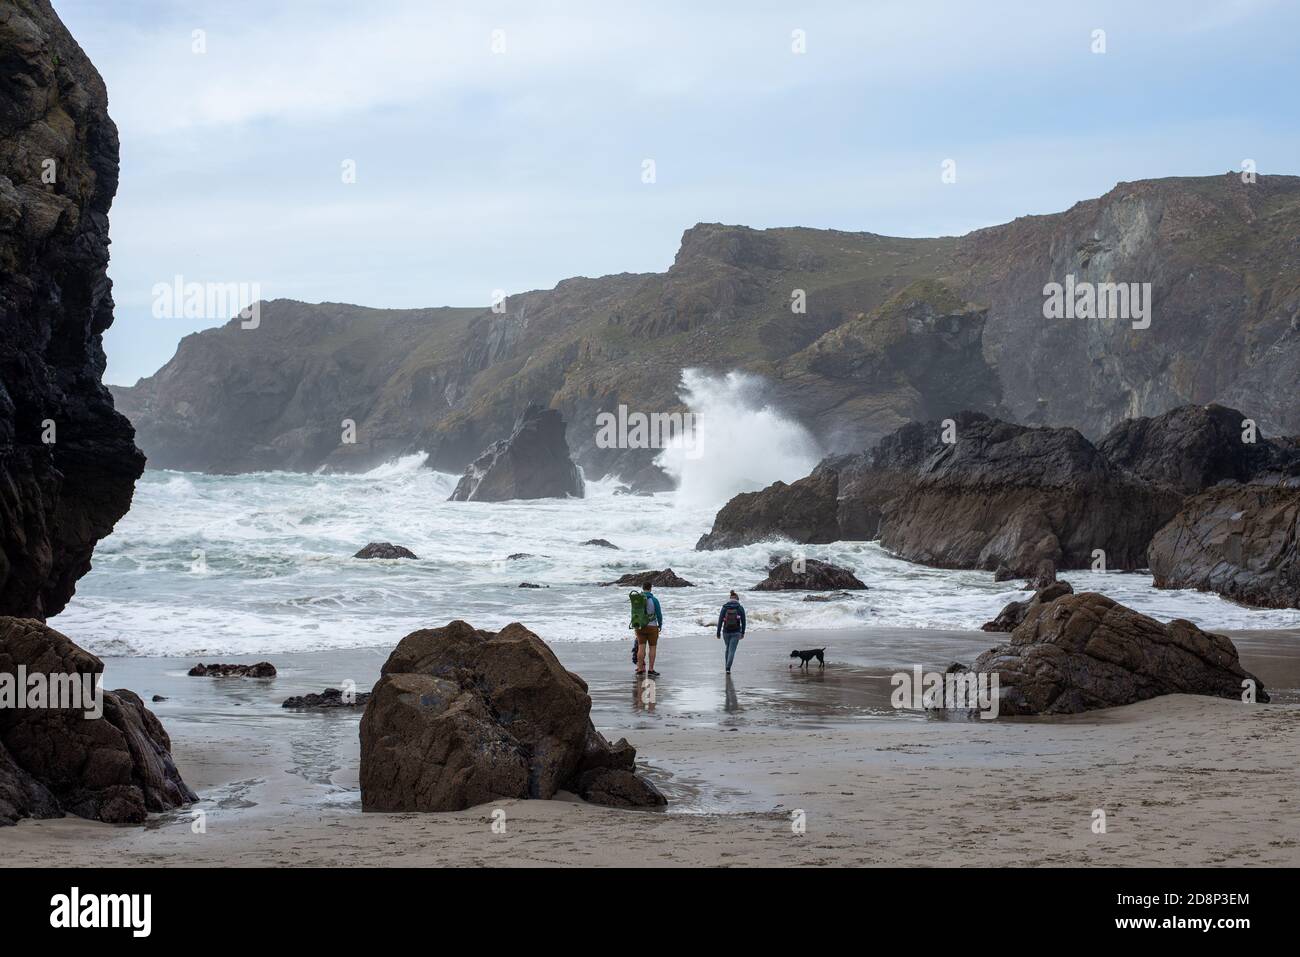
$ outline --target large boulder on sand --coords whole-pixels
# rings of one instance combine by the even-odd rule
[[[488,447],[467,469],[450,497],[449,501],[500,501],[520,499],[583,497],[584,489],[581,473],[571,459],[565,435],[565,424],[559,410],[544,408],[534,403],[529,405],[516,422],[511,436]]]
[[[71,691],[73,681],[86,693],[85,676],[96,682],[104,669],[101,661],[58,632],[32,619],[0,618],[0,824],[11,824],[23,817],[53,818],[68,813],[109,823],[142,823],[148,813],[169,810],[198,799],[182,780],[170,755],[170,739],[157,719],[131,690],[102,691],[102,715],[88,718],[86,708],[18,707],[13,695],[25,696],[38,683],[52,688],[55,678]],[[86,703],[51,700],[46,703]]]
[[[797,562],[793,560],[784,561],[771,568],[767,578],[751,589],[758,591],[793,590],[824,591],[863,590],[868,587],[850,571],[826,562],[813,559],[802,559]]]
[[[613,746],[592,726],[586,682],[564,668],[544,641],[517,622],[495,633],[476,629],[460,620],[442,628],[414,632],[402,639],[384,665],[361,721],[360,781],[364,811],[447,811],[513,798],[550,798],[564,788],[595,802],[644,807],[663,806],[667,801],[654,785],[635,774],[635,750],[623,739]]]
[[[1205,632],[1183,619],[1165,624],[1140,614],[1100,594],[1091,592],[1060,597],[1051,602],[1031,603],[1022,623],[1012,632],[1008,643],[981,654],[970,670],[999,675],[999,711],[1003,714],[1066,714],[1133,703],[1164,694],[1185,693],[1242,699],[1246,681],[1255,681],[1255,700],[1269,701],[1261,683],[1241,668],[1235,646],[1224,636]]]
[[[1192,588],[1213,591],[1235,601],[1269,607],[1300,607],[1300,489],[1275,486],[1243,485],[1214,488],[1189,498],[1175,517],[1155,534],[1147,553],[1156,588]]]

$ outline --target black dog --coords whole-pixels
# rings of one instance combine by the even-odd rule
[[[819,649],[803,650],[795,650],[791,652],[790,657],[795,658],[797,657],[801,659],[801,667],[807,667],[811,659],[816,658],[824,669],[824,653],[826,649],[825,647]]]

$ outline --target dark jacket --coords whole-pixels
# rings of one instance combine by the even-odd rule
[[[724,603],[720,612],[717,627],[717,633],[720,637],[722,633],[725,619],[729,609],[735,609],[737,613],[739,621],[739,632],[743,637],[746,627],[746,623],[745,610],[738,600],[732,599]],[[734,631],[730,631],[727,633],[734,633]]]

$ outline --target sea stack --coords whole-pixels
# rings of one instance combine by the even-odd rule
[[[569,447],[565,438],[565,423],[559,411],[531,403],[519,417],[510,436],[489,446],[467,469],[450,497],[449,501],[501,501],[521,499],[584,497],[582,474],[570,456]]]

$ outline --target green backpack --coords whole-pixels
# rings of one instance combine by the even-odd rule
[[[643,628],[650,624],[647,597],[643,591],[633,591],[628,594],[631,606],[631,627],[636,628]]]

